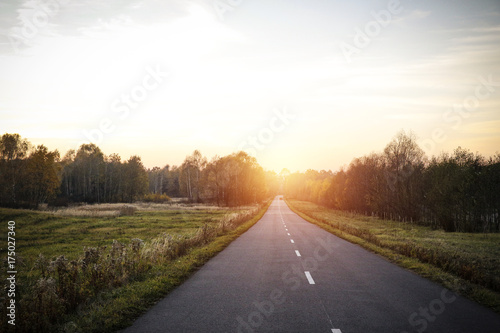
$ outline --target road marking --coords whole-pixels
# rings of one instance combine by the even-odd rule
[[[331,329],[332,333],[342,333],[340,329]]]
[[[295,240],[291,239],[291,243],[294,243],[294,241]]]
[[[301,255],[299,251],[297,250],[295,250],[296,255],[299,257],[301,257]]]
[[[315,284],[315,283],[309,271],[305,271],[305,274],[307,279],[310,284]]]
[[[288,229],[285,230],[288,231]]]
[[[290,236],[290,233],[287,233],[288,236]]]

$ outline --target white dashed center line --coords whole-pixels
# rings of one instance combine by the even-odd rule
[[[315,283],[309,271],[305,271],[305,274],[307,279],[310,284],[315,284]]]
[[[309,271],[304,271],[305,275],[309,283],[310,284],[314,285],[316,283],[315,282],[311,275]],[[280,214],[280,216],[288,236],[290,236],[289,230],[288,230],[285,222],[284,221],[281,210],[281,206],[279,206]],[[343,332],[339,329],[336,329],[332,328],[331,331],[331,333],[341,333]],[[301,257],[301,255],[299,251],[297,250],[295,250],[297,257]],[[290,241],[293,245],[295,243],[293,239],[290,239]],[[330,319],[330,324],[332,324],[331,320]]]

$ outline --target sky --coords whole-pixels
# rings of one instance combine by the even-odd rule
[[[295,172],[310,169],[336,171],[354,158],[381,151],[399,131],[413,132],[428,156],[452,151],[459,146],[489,157],[500,151],[500,0],[468,0],[442,1],[410,0],[369,1],[313,0],[119,0],[97,1],[55,0],[33,1],[3,0],[0,4],[0,133],[18,133],[35,145],[44,144],[51,150],[58,149],[62,155],[84,143],[93,142],[106,154],[119,153],[123,159],[139,154],[146,167],[178,165],[196,149],[209,158],[243,150],[253,155],[264,168],[279,172],[283,167]]]

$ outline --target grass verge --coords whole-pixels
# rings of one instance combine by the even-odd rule
[[[342,212],[330,209],[308,202],[286,199],[286,203],[293,211],[306,220],[335,235],[385,257],[402,267],[412,271],[466,297],[492,309],[500,315],[500,234],[447,233],[443,231],[407,223],[383,220],[373,217]]]
[[[16,328],[16,332],[108,332],[129,326],[135,318],[181,283],[202,265],[257,222],[266,211],[269,203],[253,208],[247,207],[239,211],[202,208],[165,211],[140,211],[134,216],[112,217],[59,217],[44,213],[26,211],[0,210],[1,221],[16,220],[16,230],[19,241],[18,252],[23,254],[18,263],[20,270],[18,277],[17,320],[15,327],[2,325],[0,331]],[[67,258],[61,254],[60,243],[68,244]],[[153,235],[157,237],[146,241],[136,238]],[[130,242],[116,240],[115,236],[127,238]],[[35,250],[41,254],[35,259]],[[4,319],[6,307],[2,304]],[[84,254],[80,251],[85,243]],[[48,260],[43,254],[54,258]],[[111,245],[108,238],[114,239]],[[130,241],[130,236],[136,237]]]
[[[67,331],[71,326],[87,332],[106,332],[115,331],[130,326],[135,319],[187,279],[205,263],[221,251],[261,219],[271,202],[269,202],[253,217],[235,229],[223,235],[217,237],[207,245],[200,247],[194,247],[189,249],[186,255],[182,256],[166,265],[156,266],[153,272],[145,280],[132,283],[122,288],[102,293],[92,306],[87,306],[75,314],[61,327]]]

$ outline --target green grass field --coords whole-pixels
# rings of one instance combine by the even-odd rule
[[[135,205],[97,205],[66,209],[56,212],[44,212],[24,210],[0,209],[1,233],[0,254],[3,260],[7,257],[7,221],[16,221],[16,253],[18,318],[22,325],[16,325],[16,332],[50,332],[54,331],[77,332],[109,332],[125,327],[150,306],[186,279],[197,269],[260,219],[267,209],[267,205],[229,209],[210,206],[133,204]],[[13,328],[2,322],[1,331]],[[5,303],[0,314],[5,317]],[[6,268],[0,274],[4,281]]]
[[[102,205],[95,206],[87,206],[78,210],[84,212],[88,210],[87,216],[75,216],[75,209],[54,213],[25,210],[0,209],[0,221],[4,224],[11,220],[16,221],[17,254],[28,263],[33,262],[40,253],[48,257],[64,255],[69,259],[74,259],[82,253],[84,247],[94,247],[110,245],[115,240],[126,243],[135,238],[150,240],[165,232],[171,235],[189,237],[195,234],[198,229],[206,223],[211,224],[216,223],[223,217],[238,211],[225,208],[218,208],[198,206],[192,207],[188,206],[182,207],[159,205],[154,210],[150,210],[147,205],[139,206],[132,216],[115,216],[105,213],[112,212],[118,206]],[[5,227],[0,232],[2,240],[6,239],[7,228]],[[2,246],[0,255],[4,256],[6,248]],[[89,207],[93,207],[93,210],[84,209]]]
[[[439,230],[434,230],[428,227],[407,223],[383,220],[373,217],[348,213],[330,209],[308,202],[293,200],[286,200],[291,209],[309,221],[318,225],[328,231],[349,241],[360,245],[374,252],[384,256],[396,263],[436,282],[467,297],[491,308],[500,314],[500,234],[450,233]]]

